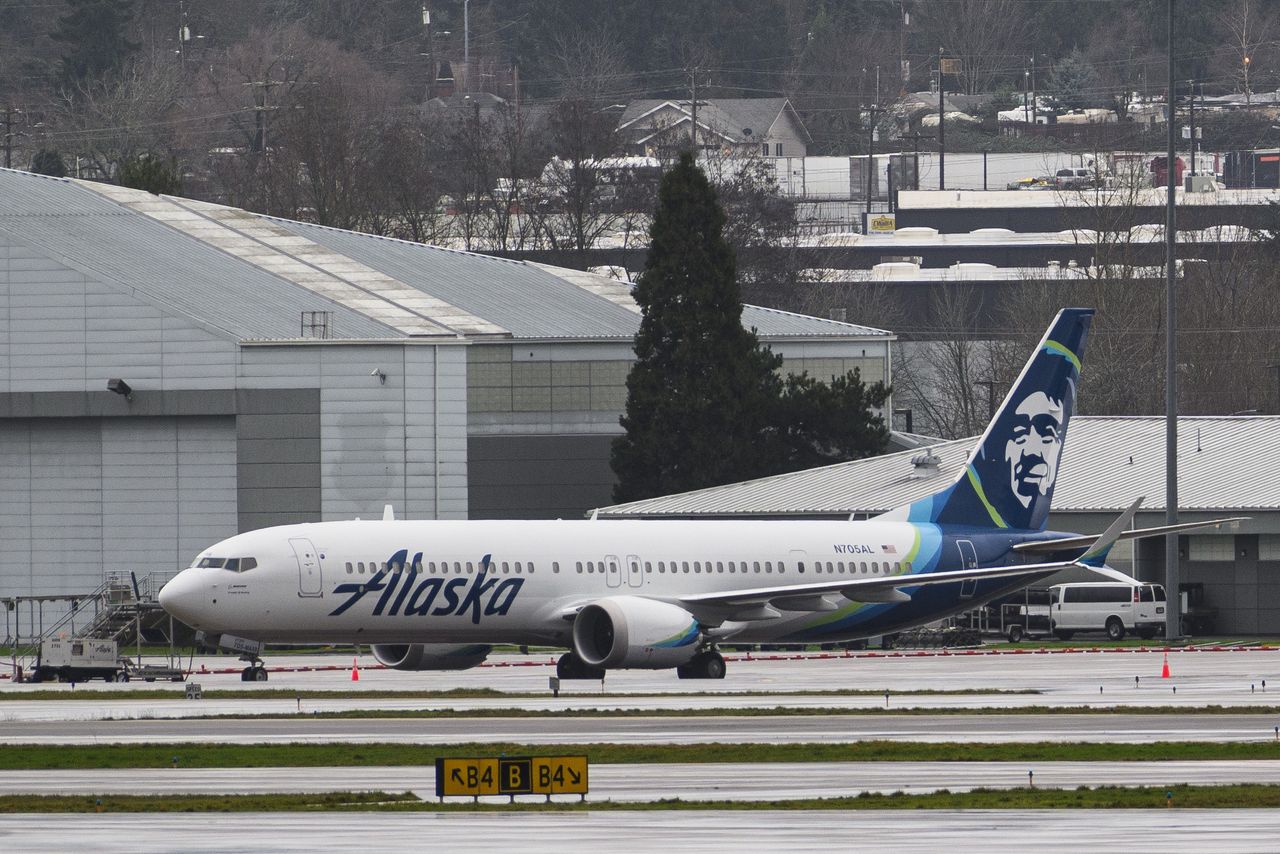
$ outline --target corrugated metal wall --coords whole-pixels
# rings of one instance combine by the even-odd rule
[[[0,563],[0,588],[8,595],[88,592],[97,587],[106,571],[131,570],[142,576],[152,572],[173,573],[209,544],[236,532],[235,423],[229,416],[161,418],[11,419],[0,433]]]

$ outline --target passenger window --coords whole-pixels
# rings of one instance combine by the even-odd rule
[[[560,571],[560,569],[558,561],[553,561],[552,565],[552,569],[553,573],[558,574]]]
[[[896,574],[900,572],[901,566],[899,562],[894,562],[893,567],[893,572]]]
[[[783,561],[779,561],[777,565],[777,569],[780,574],[785,573],[785,565]]]
[[[720,561],[716,561],[716,569],[717,573],[723,574],[725,571],[724,563]]]
[[[505,575],[509,570],[508,563],[504,560],[501,564],[501,570]]]
[[[517,560],[514,565],[516,573],[523,573],[523,562]]]
[[[354,568],[352,562],[346,562],[345,567],[347,574],[354,574]]]
[[[460,574],[462,571],[462,564],[458,561],[453,561],[453,571]]]
[[[365,566],[364,562],[358,562],[357,566],[357,570],[359,574],[364,574],[365,570]]]
[[[902,564],[902,569],[904,574],[910,574],[912,570],[912,565],[910,561],[904,561]]]
[[[773,573],[773,567],[772,562],[766,560],[765,565],[765,569],[766,573]]]
[[[690,570],[690,566],[688,561],[683,561],[681,564],[682,571],[687,574]]]
[[[761,563],[757,561],[753,563],[754,570],[757,574],[761,572]]]

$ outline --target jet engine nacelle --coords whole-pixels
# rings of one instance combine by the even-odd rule
[[[573,650],[584,662],[594,667],[660,669],[680,666],[690,661],[697,653],[700,634],[699,624],[689,612],[675,605],[634,596],[625,595],[602,599],[583,607],[576,616],[573,626]]]
[[[373,655],[380,664],[393,669],[411,671],[431,671],[462,670],[477,666],[485,660],[493,648],[488,645],[466,644],[380,644],[372,646]]]

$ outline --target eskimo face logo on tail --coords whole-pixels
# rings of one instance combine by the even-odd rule
[[[1049,493],[1054,484],[1062,445],[1063,406],[1061,401],[1052,399],[1042,391],[1036,391],[1025,398],[1015,410],[1010,432],[1005,447],[1005,460],[1009,467],[1009,481],[1012,495],[1024,508],[1029,507],[1034,500]]]
[[[473,624],[478,624],[483,616],[506,616],[526,579],[488,577],[492,555],[485,554],[481,561],[477,575],[448,577],[434,576],[424,577],[413,568],[421,566],[422,552],[417,553],[411,561],[407,560],[407,550],[399,550],[386,562],[386,566],[408,568],[400,572],[381,570],[364,583],[347,582],[336,586],[333,591],[335,595],[350,594],[329,616],[340,616],[369,594],[380,593],[372,611],[374,617],[417,616],[469,616]]]

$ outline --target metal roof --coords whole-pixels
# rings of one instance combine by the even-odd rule
[[[301,314],[310,311],[331,311],[330,338],[341,340],[498,336],[518,339],[629,340],[637,331],[641,315],[627,283],[590,273],[492,257],[264,216],[234,208],[107,185],[0,169],[0,230],[82,272],[239,340],[297,340],[301,335]],[[887,331],[746,305],[742,321],[766,340],[802,338],[844,339],[893,338]]]
[[[411,286],[501,326],[517,338],[630,338],[638,327],[638,315],[607,300],[598,298],[543,266],[290,221],[274,220],[290,231],[382,271]]]
[[[883,512],[924,497],[949,485],[962,471],[976,437],[930,445],[929,452],[938,458],[937,466],[912,464],[925,451],[917,449],[757,480],[601,508],[600,517],[781,516],[829,516]],[[1079,416],[1072,420],[1060,465],[1054,497],[1054,512],[1118,512],[1144,495],[1143,511],[1164,510],[1164,417],[1089,417]],[[1178,435],[1180,511],[1256,511],[1280,508],[1280,416],[1180,418]]]
[[[94,192],[83,182],[0,169],[0,229],[21,243],[43,250],[51,257],[94,278],[237,339],[299,337],[302,311],[332,311],[332,327],[340,338],[397,338],[397,331],[360,312],[322,299],[267,271],[240,260],[218,248]]]

